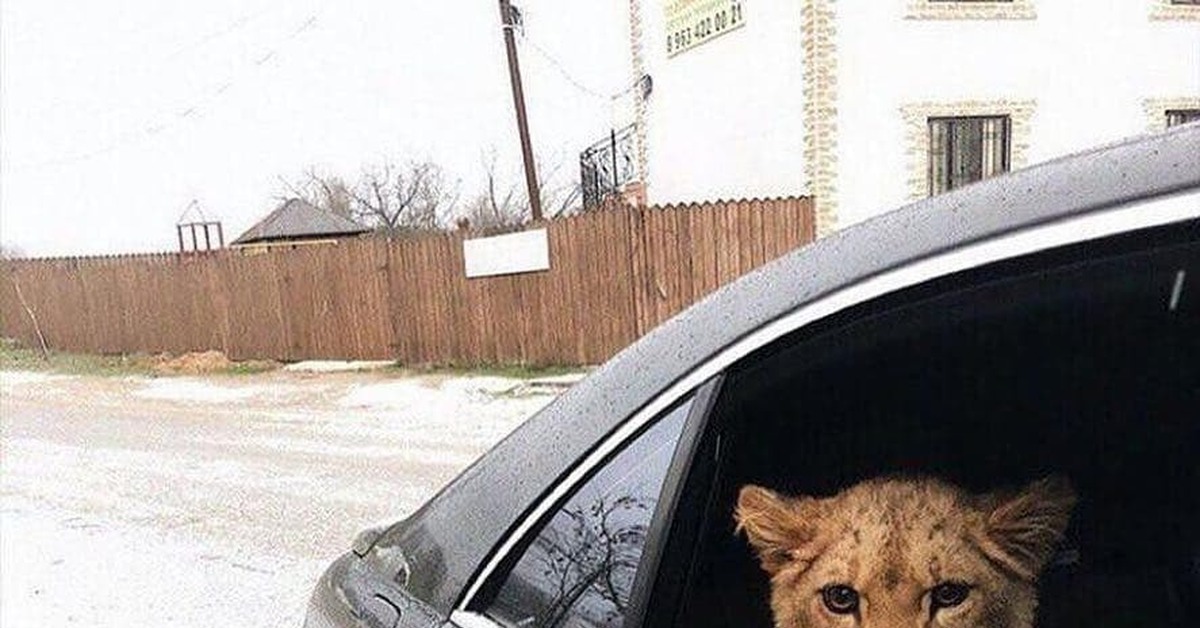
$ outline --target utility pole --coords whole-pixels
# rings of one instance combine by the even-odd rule
[[[517,13],[509,0],[499,0],[499,4],[506,46],[514,104],[516,111],[523,156],[527,189],[533,221],[538,222],[542,221],[542,212],[539,185],[532,150],[519,65],[513,31],[516,26],[514,18]]]

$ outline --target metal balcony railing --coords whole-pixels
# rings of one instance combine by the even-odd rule
[[[635,164],[636,152],[636,125],[632,124],[623,128],[611,131],[609,137],[590,146],[580,154],[580,168],[583,203],[584,209],[598,206],[608,197],[619,192],[624,185],[636,179],[637,171]]]

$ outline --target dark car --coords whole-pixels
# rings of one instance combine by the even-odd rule
[[[644,337],[533,417],[403,522],[360,535],[350,551],[331,565],[313,592],[306,627],[772,626],[767,577],[732,517],[740,488],[753,483],[787,494],[827,496],[869,478],[933,476],[977,494],[1053,475],[1069,479],[1079,499],[1054,555],[1037,580],[1039,627],[1200,626],[1200,163],[1200,125],[1193,124],[1039,165],[919,202],[819,240],[727,286]]]

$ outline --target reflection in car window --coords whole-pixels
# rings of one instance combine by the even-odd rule
[[[650,524],[677,443],[691,404],[690,400],[678,406],[616,455],[575,493],[543,527],[507,577],[486,614],[512,627],[621,627],[629,605],[634,581]]]

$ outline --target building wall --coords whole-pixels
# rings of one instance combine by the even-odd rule
[[[1164,126],[1164,108],[1200,107],[1200,7],[1171,6],[1169,0],[1015,0],[1010,3],[930,3],[926,0],[745,0],[746,26],[668,60],[665,49],[664,0],[630,0],[639,6],[644,68],[654,78],[654,90],[644,108],[647,194],[651,203],[816,193],[821,234],[853,224],[925,195],[926,118],[931,115],[1012,114],[1012,168],[1017,168]],[[805,63],[825,55],[827,76],[812,74],[806,101]],[[836,112],[823,128],[805,120],[805,110]],[[813,20],[825,11],[833,11],[833,20]],[[821,162],[834,174],[823,183]],[[806,166],[805,153],[822,161]],[[810,131],[833,128],[826,136]]]
[[[838,73],[837,194],[838,227],[844,227],[924,195],[927,115],[1006,113],[1013,115],[1012,162],[1013,169],[1164,126],[1160,103],[1189,103],[1200,97],[1200,20],[1200,8],[1180,12],[1178,6],[1164,12],[1165,0],[1022,0],[960,20],[944,2],[931,8],[919,0],[846,0],[832,4],[836,9]]]
[[[803,164],[804,139],[802,51],[800,47],[801,9],[798,0],[744,0],[745,26],[667,59],[664,0],[641,0],[640,15],[645,71],[654,79],[653,91],[645,104],[647,198],[653,203],[807,194]]]

